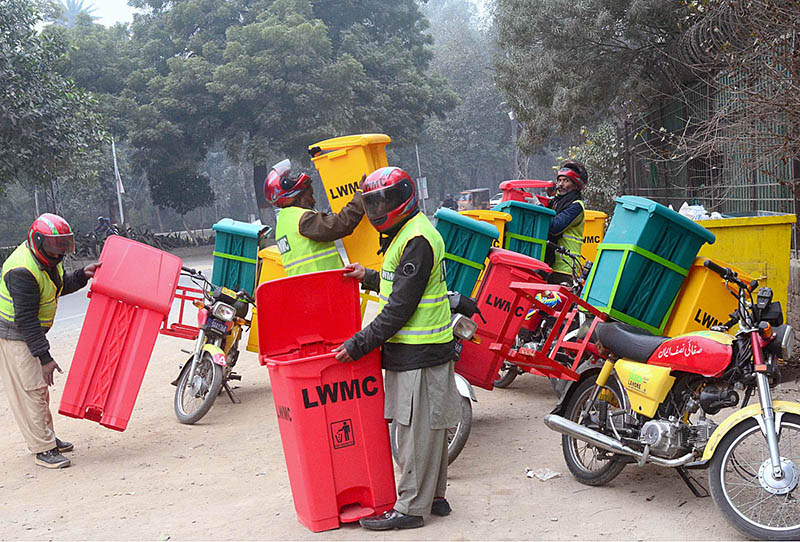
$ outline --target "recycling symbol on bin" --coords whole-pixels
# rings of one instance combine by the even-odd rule
[[[347,447],[355,445],[354,435],[352,421],[349,419],[344,420],[331,423],[331,430],[333,442],[333,448],[335,449]]]

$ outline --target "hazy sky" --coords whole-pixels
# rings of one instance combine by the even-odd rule
[[[131,22],[133,17],[134,9],[127,5],[127,0],[85,0],[84,5],[90,5],[94,7],[92,14],[100,19],[96,21],[106,26],[110,26],[117,22]]]

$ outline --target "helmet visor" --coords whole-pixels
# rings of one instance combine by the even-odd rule
[[[413,187],[406,179],[401,182],[388,187],[373,191],[363,193],[363,201],[366,215],[373,224],[382,224],[389,213],[399,208],[411,198],[413,194]]]
[[[73,233],[57,235],[44,235],[42,241],[42,249],[48,254],[54,256],[59,256],[74,252],[75,248]]]

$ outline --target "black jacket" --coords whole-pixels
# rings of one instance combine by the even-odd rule
[[[40,325],[38,315],[40,300],[39,288],[35,278],[27,269],[17,268],[6,273],[4,280],[13,302],[15,318],[13,323],[0,318],[0,337],[12,340],[24,340],[33,356],[38,358],[43,366],[53,360],[49,352],[50,346],[45,334],[47,330]],[[46,267],[40,264],[40,268],[45,270],[54,282],[58,292],[57,297],[71,293],[84,287],[89,280],[82,269],[64,273],[62,285],[56,267]]]
[[[397,333],[414,313],[424,293],[434,262],[433,250],[429,242],[423,237],[415,237],[407,243],[395,273],[392,293],[383,309],[370,324],[344,343],[349,355],[354,359],[358,359],[383,344],[383,367],[388,370],[403,371],[439,365],[455,359],[455,342],[440,344],[414,344],[388,343],[387,340]],[[379,291],[380,276],[376,271],[368,269],[362,283],[368,290]]]

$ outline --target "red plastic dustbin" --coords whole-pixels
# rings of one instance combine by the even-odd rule
[[[545,282],[545,277],[551,272],[551,268],[539,260],[511,251],[499,248],[492,248],[489,252],[489,262],[486,268],[485,277],[478,290],[476,300],[486,325],[477,314],[472,317],[478,324],[477,336],[481,339],[480,345],[465,340],[460,358],[454,369],[475,386],[489,390],[493,390],[493,385],[503,361],[503,354],[489,349],[491,344],[498,342],[499,337],[506,335],[508,346],[513,346],[514,338],[531,306],[531,302],[523,297],[515,307],[511,306],[516,294],[509,287],[512,282]],[[514,317],[506,324],[514,329],[514,333],[502,333],[508,314],[513,311]]]
[[[357,280],[343,277],[342,269],[294,276],[263,283],[257,289],[259,361],[268,367],[275,406],[296,513],[300,522],[314,532],[338,528],[341,522],[354,522],[361,518],[391,509],[396,499],[394,476],[387,424],[384,418],[384,394],[381,369],[381,356],[378,350],[353,363],[339,363],[330,351],[361,329],[359,293]]]
[[[141,243],[117,236],[111,236],[106,241],[99,259],[102,264],[92,281],[89,293],[90,301],[59,406],[59,413],[71,417],[89,419],[109,428],[121,431],[126,429],[161,323],[170,310],[182,263],[180,258]]]

